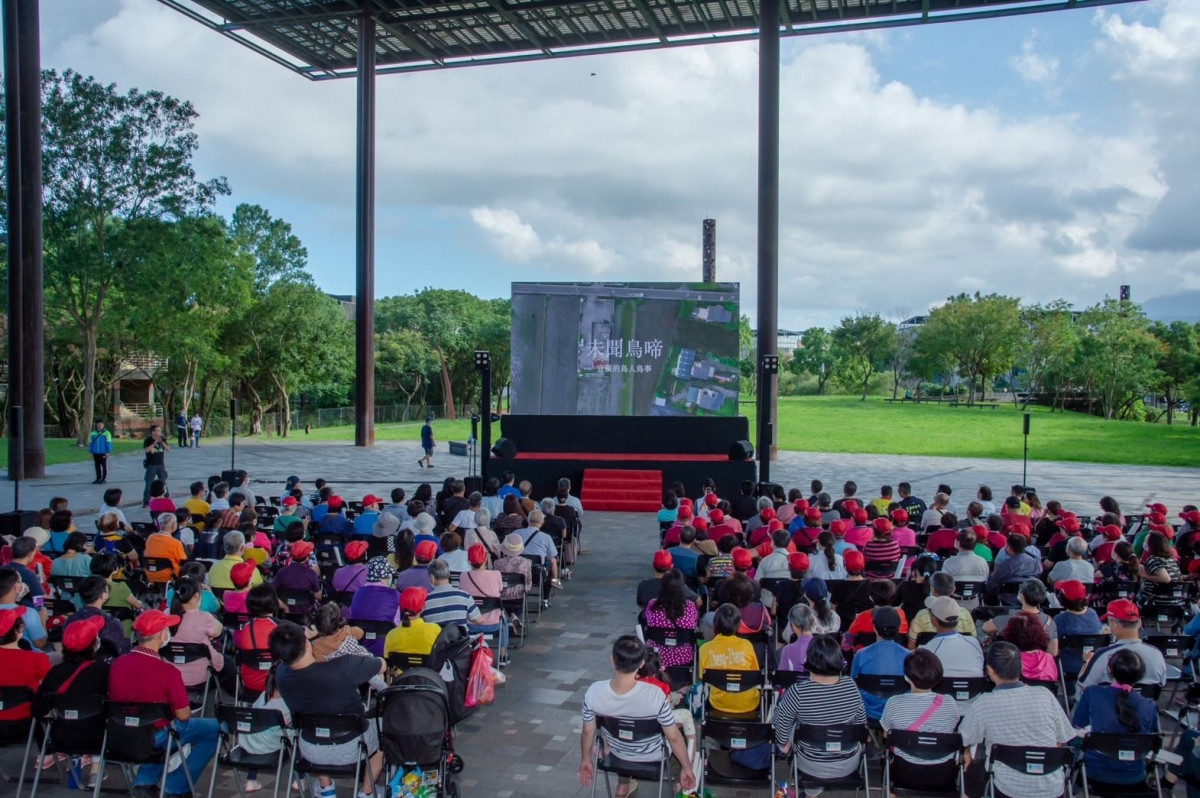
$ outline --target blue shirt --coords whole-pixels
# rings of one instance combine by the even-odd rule
[[[856,678],[860,675],[903,675],[904,662],[910,651],[893,641],[882,640],[864,648],[855,654],[851,669],[851,678]],[[860,690],[868,718],[878,720],[882,716],[887,698],[874,695]]]
[[[369,537],[373,535],[373,528],[379,517],[379,513],[375,511],[366,511],[354,518],[353,527],[353,532],[356,537],[359,536]]]
[[[424,424],[421,429],[421,443],[423,448],[428,449],[433,448],[433,432],[430,424]]]
[[[41,622],[39,612],[31,607],[25,607],[24,620],[25,625],[22,637],[33,646],[38,642],[44,640],[47,634]],[[0,610],[5,609],[14,609],[19,605],[11,604],[0,604]]]
[[[503,485],[497,492],[497,497],[502,500],[509,495],[514,495],[519,499],[521,495],[519,490],[515,487],[511,485]]]
[[[311,520],[315,523],[319,523],[329,512],[328,504],[324,503],[320,503],[311,508]]]
[[[1055,616],[1053,622],[1057,630],[1057,637],[1060,639],[1067,635],[1100,634],[1102,626],[1098,616],[1093,609],[1089,608],[1082,614],[1076,614],[1064,611]],[[1060,668],[1062,672],[1072,679],[1077,676],[1083,665],[1082,654],[1079,650],[1072,650],[1060,648]]]
[[[692,550],[678,545],[667,550],[671,556],[673,564],[681,573],[685,577],[693,577],[697,576],[696,566],[699,554]]]
[[[1072,723],[1078,728],[1091,727],[1091,731],[1099,733],[1116,733],[1129,731],[1120,721],[1117,714],[1116,702],[1119,691],[1109,685],[1094,685],[1084,690],[1075,707]],[[1084,755],[1089,778],[1116,784],[1127,784],[1140,783],[1146,779],[1145,761],[1123,762],[1090,750]],[[1137,718],[1138,726],[1136,733],[1156,733],[1158,729],[1157,707],[1154,702],[1134,692],[1129,695],[1129,700]]]
[[[338,534],[344,536],[350,536],[353,531],[353,527],[350,522],[341,513],[331,514],[327,513],[318,523],[318,532],[328,534]]]

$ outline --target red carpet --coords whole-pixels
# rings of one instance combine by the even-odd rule
[[[627,470],[585,469],[581,491],[581,501],[586,511],[655,512],[661,507],[662,495],[662,472],[655,470]],[[622,455],[623,459],[630,455]]]
[[[549,460],[629,461],[641,460],[646,461],[682,462],[705,461],[722,462],[730,460],[727,454],[657,454],[562,452],[532,452],[520,451],[514,459]],[[661,502],[654,509],[659,509]]]

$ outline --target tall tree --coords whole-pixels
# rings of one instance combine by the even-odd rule
[[[1198,345],[1196,328],[1186,322],[1176,321],[1169,324],[1155,322],[1149,330],[1159,344],[1156,359],[1156,386],[1165,394],[1167,424],[1172,425],[1175,408],[1182,399],[1188,382],[1200,375],[1200,349]]]
[[[240,249],[255,260],[255,292],[260,295],[264,294],[271,285],[281,280],[290,282],[312,284],[312,277],[307,271],[307,251],[293,231],[290,223],[272,216],[269,211],[259,205],[242,203],[235,208],[230,223],[230,233]]]
[[[1081,323],[1089,331],[1082,338],[1076,364],[1082,380],[1099,401],[1101,414],[1107,419],[1135,415],[1134,410],[1153,380],[1158,343],[1149,330],[1149,324],[1140,307],[1128,301],[1107,299],[1082,313]]]
[[[1044,305],[1034,305],[1021,310],[1021,317],[1025,327],[1025,334],[1020,337],[1017,348],[1018,362],[1027,375],[1027,389],[1023,409],[1040,393],[1052,391],[1051,409],[1054,405],[1061,386],[1062,380],[1074,360],[1079,346],[1080,331],[1066,301],[1059,299]]]
[[[405,328],[392,328],[376,334],[376,356],[375,371],[380,387],[385,390],[394,392],[403,397],[406,418],[415,397],[427,386],[430,379],[440,375],[440,364],[428,343],[417,331]]]
[[[199,142],[193,128],[197,114],[192,105],[156,91],[144,92],[134,89],[125,93],[69,70],[61,75],[51,70],[43,73],[43,147],[45,274],[46,288],[53,304],[64,310],[79,330],[82,343],[83,397],[78,440],[83,443],[92,423],[97,385],[96,375],[99,331],[121,287],[122,267],[134,255],[127,240],[130,225],[144,219],[174,219],[209,208],[217,195],[229,192],[224,180],[199,181],[191,163]]]
[[[932,340],[926,347],[928,351],[943,351],[950,357],[960,374],[970,380],[970,395],[967,404],[973,404],[978,386],[980,393],[986,389],[986,378],[1005,372],[1014,364],[1022,330],[1018,299],[991,294],[984,296],[977,293],[973,296],[962,294],[949,298],[946,304],[933,310],[917,336]]]
[[[832,337],[826,329],[819,327],[813,327],[800,332],[800,346],[795,349],[788,364],[789,370],[796,374],[810,374],[817,378],[819,396],[824,393],[827,382],[833,376],[836,364],[832,344]]]
[[[757,393],[757,348],[756,339],[748,316],[742,315],[739,320],[739,366],[741,390],[748,394],[753,395]]]
[[[845,376],[848,385],[861,386],[861,401],[865,401],[868,393],[870,380],[874,373],[884,367],[896,344],[896,326],[876,314],[866,314],[861,312],[854,316],[843,318],[831,335],[831,344],[838,370]]]

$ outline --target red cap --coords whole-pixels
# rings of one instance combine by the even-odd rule
[[[808,555],[802,552],[795,552],[788,555],[788,566],[790,570],[805,572],[809,569],[810,561]]]
[[[1191,561],[1188,566],[1188,574],[1195,574],[1200,572],[1200,559],[1196,559]]]
[[[1102,622],[1112,618],[1125,622],[1135,621],[1140,619],[1140,612],[1137,606],[1133,601],[1126,599],[1119,599],[1108,603],[1106,614],[1101,617]]]
[[[1161,525],[1166,524],[1166,514],[1158,511],[1147,514],[1147,521],[1151,524],[1157,524]]]
[[[692,527],[698,531],[707,531],[709,528],[709,521],[702,517],[698,517],[693,520]]]
[[[724,512],[719,509],[714,509],[709,512],[708,516],[711,523],[716,524],[721,524],[724,520]]]
[[[890,513],[891,520],[898,526],[903,526],[908,524],[909,520],[909,515],[907,511],[902,508],[897,508]]]
[[[1095,531],[1109,541],[1117,541],[1121,539],[1122,535],[1122,531],[1119,526],[1110,524],[1098,527]]]
[[[231,582],[235,588],[243,588],[250,584],[256,571],[256,564],[252,561],[244,561],[233,566],[230,571],[230,578]]]
[[[761,559],[768,556],[774,552],[774,544],[770,540],[766,540],[758,545],[755,550]]]
[[[302,540],[291,543],[290,551],[293,560],[302,562],[308,559],[312,554],[315,548],[312,542]]]
[[[1152,503],[1145,506],[1153,512],[1164,515],[1168,514],[1168,509],[1166,505],[1161,503]]]
[[[847,522],[843,519],[836,519],[830,523],[829,531],[836,537],[844,536],[848,528]]]
[[[1152,523],[1148,526],[1151,532],[1156,532],[1163,535],[1168,539],[1173,539],[1175,532],[1169,525]]]
[[[83,651],[89,648],[96,639],[105,625],[105,618],[101,615],[96,615],[84,619],[73,621],[65,627],[62,639],[62,646],[69,651]]]
[[[774,517],[767,523],[767,529],[769,534],[785,529],[783,522]]]
[[[1056,583],[1055,588],[1062,596],[1065,600],[1072,601],[1083,601],[1087,596],[1086,587],[1078,580],[1067,580]]]
[[[865,524],[868,520],[868,514],[866,510],[862,508],[858,508],[852,511],[851,510],[853,519],[857,524]]]
[[[682,521],[689,520],[694,516],[690,506],[681,506],[677,513],[677,520]]]
[[[843,501],[843,506],[847,512],[853,513],[855,510],[860,509],[861,506],[857,500],[853,499],[847,499]]]
[[[881,517],[875,519],[872,523],[874,530],[879,533],[884,533],[891,532],[893,528],[892,522],[886,518]]]
[[[804,499],[799,499],[794,503],[795,511],[797,514],[801,515],[808,510],[810,506],[808,501]]]
[[[980,525],[973,525],[971,530],[975,535],[978,542],[985,542],[988,538],[989,530],[986,526]]]
[[[804,512],[804,518],[806,522],[812,521],[821,522],[822,514],[819,508],[811,507]]]
[[[678,500],[678,504],[680,508],[686,507],[691,508],[695,505],[692,499],[687,497],[683,497]]]
[[[665,572],[673,567],[673,561],[670,553],[664,550],[657,550],[653,556],[653,567],[657,570]]]
[[[1190,511],[1181,512],[1179,516],[1182,519],[1192,525],[1200,525],[1200,510]]]
[[[373,505],[382,504],[384,500],[372,494],[369,494],[363,498],[362,503],[364,508]]]
[[[764,522],[772,520],[776,518],[776,511],[772,507],[768,507],[761,510],[759,514],[760,517]]]
[[[299,500],[292,496],[288,496],[282,499],[281,504],[283,507],[287,507],[296,506],[300,504]]]
[[[733,567],[737,570],[746,571],[752,566],[752,555],[749,549],[741,548],[735,548],[731,553]]]
[[[846,550],[843,554],[843,560],[846,570],[851,573],[859,572],[865,570],[865,558],[862,552],[855,550]]]
[[[346,559],[350,561],[358,560],[366,555],[369,547],[367,542],[363,540],[354,540],[346,544],[344,551]]]
[[[714,507],[718,504],[719,500],[718,496],[714,493],[706,493],[704,499],[704,501],[707,507]]]
[[[418,587],[410,587],[403,590],[400,596],[400,609],[404,612],[408,612],[414,615],[420,615],[424,608],[426,603],[427,591]]]
[[[1057,525],[1068,533],[1072,533],[1080,531],[1081,527],[1080,523],[1077,517],[1073,515],[1066,515],[1058,520]]]
[[[151,610],[143,611],[133,622],[133,629],[142,637],[149,637],[160,632],[164,629],[176,626],[181,620],[180,616],[170,615],[159,610]]]
[[[473,566],[480,566],[487,562],[487,550],[482,544],[476,543],[469,547],[468,552],[468,557],[469,563]]]
[[[0,610],[0,635],[5,635],[9,633],[19,618],[23,618],[25,613],[25,607],[19,606],[15,608]]]
[[[341,497],[334,495],[329,498],[327,502],[328,509],[333,512],[339,511],[342,507],[344,502]]]
[[[415,548],[415,558],[419,561],[426,563],[431,562],[437,558],[437,553],[438,545],[432,541],[426,540],[417,544]]]

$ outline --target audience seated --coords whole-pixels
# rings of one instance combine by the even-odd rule
[[[1142,642],[1140,633],[1142,628],[1141,616],[1138,606],[1133,602],[1122,598],[1108,603],[1103,620],[1114,637],[1113,644],[1094,650],[1085,663],[1078,680],[1077,692],[1081,695],[1089,687],[1096,684],[1109,684],[1112,678],[1108,664],[1109,659],[1120,650],[1130,650],[1138,656],[1144,668],[1139,684],[1165,685],[1167,673],[1165,659],[1159,649]]]
[[[761,665],[751,643],[737,634],[742,621],[738,608],[731,604],[723,604],[715,611],[713,622],[713,638],[699,647],[699,677],[703,678],[704,670],[743,671],[758,671]],[[714,687],[709,692],[708,703],[715,711],[739,716],[758,710],[761,692],[757,687],[734,693]]]
[[[899,611],[892,606],[877,606],[871,613],[873,628],[877,641],[856,652],[852,661],[850,676],[854,680],[861,675],[902,675],[909,650],[896,642],[903,618]],[[886,700],[863,689],[862,698],[869,720],[880,720]]]
[[[1038,579],[1028,579],[1022,583],[1017,595],[1020,608],[1015,612],[997,617],[985,623],[982,628],[983,632],[990,635],[1003,635],[1006,626],[1013,617],[1020,615],[1031,615],[1046,632],[1049,654],[1054,657],[1058,651],[1057,632],[1050,616],[1041,610],[1047,599],[1046,586]]]
[[[933,692],[944,676],[941,661],[926,648],[911,652],[903,662],[903,674],[910,688],[908,693],[892,696],[887,700],[880,718],[880,724],[885,733],[895,730],[946,734],[955,732],[961,718],[961,709],[954,697]],[[909,789],[920,786],[931,792],[953,790],[958,782],[958,767],[952,755],[935,758],[923,758],[899,749],[893,762],[891,773],[893,781]]]
[[[429,655],[441,630],[441,626],[423,617],[425,611],[428,594],[419,588],[406,588],[400,593],[399,606],[400,619],[398,625],[387,634],[384,646],[384,654],[385,658],[394,654],[408,654]]]
[[[922,608],[914,617],[908,628],[908,648],[916,648],[919,636],[923,634],[936,634],[938,630],[934,623],[929,607],[933,601],[939,597],[953,597],[956,586],[954,577],[944,572],[937,572],[930,577],[930,595],[924,599]],[[957,633],[974,637],[976,629],[974,619],[969,611],[960,606],[958,612]]]
[[[960,617],[962,609],[954,599],[947,595],[930,599],[927,607],[936,633],[934,638],[921,647],[932,652],[940,660],[946,677],[983,677],[984,659],[982,647],[977,637],[959,634]]]
[[[1109,678],[1108,684],[1095,684],[1084,690],[1074,708],[1072,723],[1077,729],[1086,729],[1095,734],[1153,734],[1159,731],[1158,708],[1154,702],[1132,690],[1144,677],[1144,665],[1138,654],[1127,648],[1116,652],[1108,658],[1107,667]],[[1123,761],[1096,751],[1086,751],[1084,755],[1089,786],[1094,790],[1098,788],[1118,791],[1144,785],[1146,777],[1145,760]]]
[[[683,575],[674,567],[661,577],[659,593],[646,604],[643,623],[648,628],[696,631],[699,620],[698,610],[694,595],[686,588]],[[696,651],[691,644],[671,646],[663,645],[651,640],[646,645],[657,652],[664,667],[668,668],[691,665]]]

